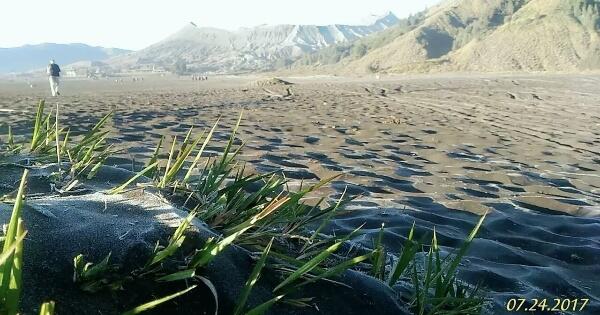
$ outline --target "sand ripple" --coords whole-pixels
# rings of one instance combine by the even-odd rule
[[[112,141],[125,150],[119,165],[130,168],[149,157],[162,134],[183,136],[191,125],[198,130],[209,127],[220,114],[224,125],[232,126],[240,110],[246,110],[237,143],[246,142],[242,157],[254,169],[265,172],[283,168],[286,176],[294,180],[318,180],[340,173],[345,174],[333,183],[329,195],[334,199],[347,187],[349,193],[363,196],[330,228],[340,234],[366,222],[364,244],[368,245],[382,223],[388,228],[385,243],[391,248],[398,248],[415,220],[419,237],[428,240],[435,225],[440,243],[447,252],[458,245],[475,223],[477,213],[491,212],[462,269],[461,277],[472,283],[481,283],[489,292],[495,314],[501,314],[507,300],[512,297],[545,298],[591,298],[588,314],[600,314],[600,135],[597,127],[600,117],[598,106],[600,77],[594,76],[522,76],[515,85],[514,77],[437,77],[406,78],[387,82],[326,82],[302,81],[292,86],[294,97],[282,99],[266,96],[263,90],[225,81],[202,87],[190,82],[173,81],[154,86],[152,82],[113,88],[109,83],[79,83],[78,91],[95,90],[77,95],[65,87],[65,96],[59,100],[63,104],[64,120],[77,132],[84,132],[91,122],[112,109],[117,111],[110,124]],[[0,123],[11,122],[16,133],[27,131],[35,99],[44,92],[0,87]],[[229,135],[220,131],[208,152],[216,152]],[[364,87],[385,89],[386,93],[369,93]]]

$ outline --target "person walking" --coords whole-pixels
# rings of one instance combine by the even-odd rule
[[[52,96],[56,96],[60,94],[58,90],[59,86],[59,79],[61,70],[59,66],[57,65],[53,59],[51,59],[49,64],[47,68],[47,73],[49,77],[49,81],[52,94]]]

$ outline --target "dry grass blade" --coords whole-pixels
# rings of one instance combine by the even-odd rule
[[[215,307],[214,315],[218,315],[219,314],[219,310],[218,305],[219,307],[219,302],[217,290],[216,288],[211,281],[206,278],[201,276],[200,276],[195,277],[202,282],[210,291],[213,296]]]
[[[252,226],[261,220],[269,216],[292,198],[288,196],[279,199],[275,199],[270,203],[260,212],[252,217],[248,220],[235,227],[227,232],[235,232]]]

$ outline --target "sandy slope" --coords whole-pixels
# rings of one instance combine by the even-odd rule
[[[586,69],[598,69],[600,65],[599,53],[600,49],[600,2],[589,0],[448,0],[428,10],[422,22],[411,31],[390,40],[386,44],[371,51],[362,58],[351,62],[349,67],[339,67],[340,72],[368,73],[374,69],[385,72],[396,72],[463,71],[484,71],[488,72],[525,70],[530,71],[574,71]]]

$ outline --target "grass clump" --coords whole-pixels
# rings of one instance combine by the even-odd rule
[[[354,199],[343,194],[335,204],[325,205],[322,199],[312,206],[305,203],[308,195],[329,183],[334,177],[295,191],[287,189],[288,180],[276,173],[246,175],[244,166],[235,161],[242,146],[234,150],[233,145],[240,122],[241,115],[220,157],[206,160],[196,176],[192,176],[205,147],[214,131],[216,124],[205,138],[201,148],[196,148],[203,136],[191,141],[191,129],[178,149],[174,140],[169,150],[167,162],[163,167],[157,157],[163,140],[160,141],[150,165],[135,176],[140,176],[151,168],[157,168],[154,174],[154,186],[160,188],[165,196],[173,200],[186,200],[180,204],[217,231],[224,233],[220,241],[212,238],[186,260],[184,270],[200,270],[232,243],[262,253],[243,290],[235,310],[236,315],[242,313],[248,296],[264,268],[279,266],[283,281],[273,289],[274,298],[252,308],[247,313],[262,312],[275,303],[284,301],[290,304],[307,305],[303,299],[287,298],[305,285],[321,280],[333,279],[347,270],[370,263],[371,274],[391,287],[403,279],[414,279],[415,293],[411,300],[411,309],[418,314],[442,312],[448,310],[459,310],[464,311],[480,309],[482,301],[475,290],[466,292],[456,279],[455,273],[484,217],[480,221],[452,260],[435,260],[437,264],[427,264],[425,273],[420,271],[418,256],[424,246],[415,241],[415,229],[413,225],[401,252],[396,255],[397,259],[388,259],[388,252],[383,245],[384,229],[382,225],[372,250],[350,258],[335,254],[342,246],[360,232],[360,228],[346,236],[336,237],[320,234],[344,205]],[[184,169],[185,161],[197,149],[196,156],[188,169]],[[439,256],[439,247],[431,245],[428,257]],[[111,193],[121,192],[127,187],[126,183]],[[436,284],[434,294],[430,294],[432,282]],[[248,187],[258,184],[258,188],[248,192]],[[310,233],[309,226],[317,227]]]
[[[340,254],[340,250],[361,233],[362,226],[347,235],[327,235],[322,232],[353,198],[343,193],[336,202],[326,202],[324,198],[309,204],[310,195],[334,180],[337,176],[325,179],[313,185],[300,184],[299,188],[290,191],[288,180],[279,172],[252,174],[236,159],[244,145],[233,147],[242,117],[241,114],[220,155],[212,158],[203,157],[219,122],[196,138],[191,128],[180,143],[174,136],[165,160],[160,159],[164,138],[160,140],[146,167],[120,185],[105,192],[109,194],[120,194],[130,189],[142,177],[150,180],[142,186],[150,188],[189,213],[166,242],[157,242],[148,260],[138,268],[126,273],[110,262],[110,253],[99,263],[86,262],[82,255],[75,256],[73,280],[85,292],[119,291],[129,284],[138,281],[150,282],[157,286],[167,283],[181,283],[185,288],[132,309],[124,314],[137,314],[179,297],[201,286],[211,292],[214,304],[218,306],[218,293],[215,287],[204,274],[206,267],[231,246],[238,246],[258,256],[233,310],[234,314],[262,314],[279,302],[304,308],[309,306],[313,298],[304,296],[302,288],[318,281],[332,281],[348,270],[364,271],[391,288],[401,282],[413,284],[413,295],[409,299],[409,307],[416,314],[477,314],[482,307],[483,299],[477,288],[463,285],[456,277],[456,271],[486,216],[481,218],[469,236],[455,254],[441,257],[435,231],[430,245],[426,246],[416,241],[414,223],[400,252],[394,253],[384,247],[385,230],[383,224],[370,249]],[[34,123],[32,139],[28,146],[15,143],[11,132],[5,154],[27,154],[36,163],[58,162],[59,168],[56,181],[61,193],[71,190],[82,180],[92,178],[115,150],[105,142],[108,132],[102,129],[111,114],[106,115],[88,132],[74,142],[69,130],[58,127],[58,116],[44,115],[44,103],[40,102]],[[0,271],[0,299],[6,309],[15,310],[21,286],[22,248],[24,229],[18,219],[20,210],[15,210],[4,245]],[[249,298],[266,269],[279,280],[273,287],[271,298],[248,306]],[[193,241],[186,236],[196,219],[204,221],[217,235],[194,245],[191,250],[184,249],[183,243]],[[42,311],[51,314],[54,304],[44,304]],[[22,203],[23,193],[21,187],[14,206]],[[61,172],[63,157],[66,162]]]
[[[102,118],[87,132],[74,140],[70,130],[59,126],[58,105],[54,116],[52,111],[44,116],[45,101],[41,100],[38,104],[30,142],[26,144],[15,144],[11,129],[9,127],[9,137],[7,147],[4,151],[4,156],[20,156],[22,161],[30,165],[45,165],[56,162],[57,170],[54,175],[56,179],[54,183],[58,192],[65,193],[76,187],[80,179],[84,178],[91,179],[105,162],[107,158],[117,152],[112,146],[106,143],[107,131],[102,131],[112,112]]]

